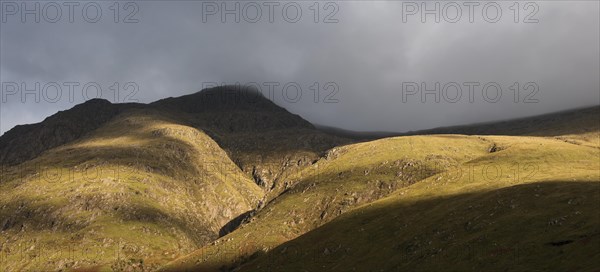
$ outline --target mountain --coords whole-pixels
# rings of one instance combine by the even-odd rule
[[[259,93],[250,88],[230,87],[226,86],[209,89],[190,95],[174,98],[164,99],[150,104],[158,109],[177,112],[178,116],[192,126],[203,130],[219,143],[232,159],[244,172],[254,177],[255,181],[268,192],[265,202],[286,189],[283,178],[288,174],[310,165],[327,150],[333,147],[352,142],[346,138],[333,136],[318,130],[311,124],[297,115],[290,113],[264,97]]]
[[[6,270],[58,270],[74,267],[107,264],[115,270],[132,265],[143,259],[146,267],[153,267],[179,254],[190,251],[219,237],[220,228],[238,215],[255,208],[262,197],[262,190],[234,164],[223,150],[205,133],[152,110],[126,110],[86,136],[46,151],[35,159],[4,169],[1,183],[0,212],[3,250]],[[77,256],[65,258],[70,249],[77,252]]]
[[[353,209],[328,223],[294,239],[267,250],[260,248],[246,259],[236,271],[373,271],[443,271],[447,270],[468,271],[497,271],[501,270],[528,271],[594,271],[600,263],[600,218],[597,208],[600,198],[599,150],[550,138],[487,136],[480,138],[463,136],[474,144],[482,140],[492,143],[500,149],[462,163],[449,171],[436,174],[410,186],[398,189],[387,197]],[[415,136],[427,141],[434,136]]]
[[[539,121],[528,119],[524,121],[541,129],[537,136],[433,135],[402,136],[346,145],[332,149],[313,166],[291,177],[290,188],[257,212],[251,219],[233,232],[202,248],[167,265],[162,271],[368,271],[375,269],[385,271],[424,270],[503,270],[509,268],[524,270],[578,267],[583,269],[597,267],[600,251],[592,246],[600,243],[599,218],[592,204],[600,201],[600,150],[597,146],[600,125],[596,107],[573,112],[556,114],[554,126],[545,115]],[[516,120],[513,133],[535,134],[522,128],[523,120]],[[561,251],[578,258],[556,260],[560,265],[547,259],[561,257]],[[518,264],[512,265],[514,254],[520,254]],[[508,121],[503,123],[503,130],[512,127]]]
[[[382,131],[376,132],[352,131],[328,126],[319,125],[315,126],[320,130],[330,134],[352,139],[361,140],[370,140],[389,137],[402,136],[436,134],[492,135],[533,136],[554,136],[580,144],[595,146],[599,146],[597,130],[594,129],[600,124],[600,106],[589,107],[569,110],[521,118],[464,125],[434,128],[430,129],[406,132],[386,132]]]
[[[600,203],[600,136],[599,107],[490,124],[446,128],[395,137],[373,133],[355,134],[313,125],[271,102],[253,89],[223,86],[176,98],[167,98],[148,104],[113,104],[104,100],[92,100],[56,114],[37,124],[15,127],[0,137],[0,271],[229,271],[512,270],[591,270],[599,265],[600,219],[593,203]]]
[[[242,263],[255,254],[268,250],[326,224],[337,217],[357,207],[380,199],[401,188],[409,187],[427,178],[487,153],[490,145],[487,141],[460,137],[405,137],[386,139],[337,147],[329,151],[327,155],[312,166],[290,177],[290,188],[258,211],[252,219],[233,232],[206,246],[192,254],[172,263],[165,271],[215,271],[232,269]]]
[[[351,139],[358,140],[363,140],[363,141],[398,136],[403,134],[397,132],[375,131],[355,131],[338,128],[330,126],[319,125],[315,125],[316,128],[320,130],[329,134]]]
[[[348,140],[321,133],[300,117],[292,114],[261,96],[232,99],[229,95],[247,95],[250,91],[221,87],[182,97],[167,99],[148,104],[113,104],[104,100],[92,100],[56,114],[37,124],[15,127],[0,138],[2,173],[0,184],[0,219],[2,266],[4,270],[61,270],[80,267],[101,267],[115,270],[128,269],[154,270],[161,264],[213,241],[223,234],[236,228],[241,221],[285,186],[278,183],[278,175],[310,164],[328,148]],[[69,253],[77,253],[75,257],[64,258]]]

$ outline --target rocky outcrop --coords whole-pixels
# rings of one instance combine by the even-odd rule
[[[275,197],[285,189],[283,181],[288,174],[299,170],[321,157],[325,151],[335,146],[352,142],[347,139],[330,135],[320,131],[307,121],[270,101],[260,93],[250,88],[244,88],[237,86],[221,86],[185,96],[160,100],[151,104],[155,108],[181,112],[184,119],[192,126],[206,131],[229,155],[236,164],[269,194],[269,198]]]

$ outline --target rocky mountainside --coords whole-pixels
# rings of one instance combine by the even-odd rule
[[[190,95],[160,100],[150,104],[117,104],[95,99],[58,113],[37,124],[14,127],[0,138],[0,271],[286,271],[447,270],[505,270],[512,267],[517,270],[596,267],[599,217],[590,203],[598,203],[600,144],[599,107],[500,123],[458,127],[462,133],[502,134],[522,136],[456,135],[422,135],[393,137],[361,142],[323,132],[300,117],[280,107],[250,88],[224,87],[211,88]],[[561,259],[559,263],[542,266],[549,259]]]
[[[513,133],[532,134],[536,136],[499,136],[425,135],[388,138],[334,148],[312,166],[290,177],[289,189],[270,202],[235,231],[202,248],[167,265],[162,271],[368,271],[375,268],[387,271],[421,270],[426,271],[446,270],[451,267],[461,270],[501,270],[512,267],[518,270],[533,270],[537,267],[586,268],[597,267],[600,252],[589,245],[600,243],[597,226],[600,219],[592,203],[598,203],[600,180],[600,148],[600,126],[595,108],[581,110],[579,114],[539,116],[540,120],[526,119],[527,123],[544,127],[539,133],[534,133],[516,119]],[[511,128],[507,120],[500,129]],[[548,260],[560,258],[560,265]]]
[[[189,125],[205,131],[226,150],[232,159],[244,172],[253,177],[258,185],[266,190],[265,202],[280,194],[286,188],[285,181],[286,176],[312,164],[327,150],[336,146],[351,143],[348,139],[329,135],[318,130],[311,124],[297,115],[291,113],[267,99],[260,93],[249,88],[231,87],[218,87],[185,96],[160,100],[150,105],[159,109],[174,112]]]
[[[267,99],[261,94],[249,88],[242,88],[235,86],[223,86],[204,90],[190,95],[160,100],[150,104],[113,104],[103,99],[94,99],[49,117],[41,123],[17,126],[0,137],[0,165],[14,165],[32,159],[47,150],[80,138],[93,131],[121,113],[137,109],[150,109],[167,114],[180,123],[199,129],[210,135],[246,173],[252,176],[258,184],[274,196],[286,188],[277,182],[289,172],[306,166],[321,156],[324,151],[335,146],[351,142],[347,139],[332,136],[315,129],[314,126],[299,116],[291,113]]]
[[[598,149],[566,142],[551,138],[494,136],[487,136],[480,138],[502,148],[425,179],[413,185],[401,188],[385,198],[349,211],[330,222],[295,239],[268,250],[254,247],[259,252],[247,258],[237,271],[369,271],[375,267],[382,271],[501,271],[594,271],[600,264],[600,217],[597,209],[600,202],[600,153]],[[433,136],[414,136],[426,139]]]
[[[247,222],[238,229],[188,256],[174,262],[166,271],[215,271],[232,269],[245,262],[248,258],[302,235],[331,221],[356,207],[378,200],[401,188],[408,187],[436,174],[443,172],[462,163],[488,153],[490,143],[481,140],[456,137],[433,137],[424,139],[416,137],[393,138],[349,145],[332,149],[319,161],[289,178],[289,189],[262,208]]]
[[[265,206],[248,222],[233,232],[206,246],[167,265],[162,271],[367,271],[377,268],[386,271],[422,270],[436,271],[449,269],[497,271],[509,268],[528,271],[543,267],[547,270],[577,268],[584,270],[598,266],[600,251],[594,245],[600,244],[599,217],[594,204],[599,202],[600,176],[599,165],[600,149],[550,137],[427,135],[389,138],[332,149],[327,157],[316,163],[312,172],[301,172],[289,190]],[[597,134],[600,125],[592,128]]]
[[[276,196],[285,186],[276,186],[276,180],[287,171],[293,172],[309,165],[331,147],[347,140],[318,132],[311,124],[260,96],[244,97],[250,90],[235,90],[219,87],[183,97],[167,99],[150,104],[112,104],[104,100],[92,100],[56,114],[37,124],[15,127],[0,138],[2,159],[2,174],[0,182],[0,249],[3,270],[62,270],[71,268],[100,266],[118,271],[122,269],[154,270],[160,264],[204,245],[233,230],[248,216],[267,201],[268,195]],[[87,252],[75,258],[64,258],[60,255],[74,246]],[[224,97],[231,94],[239,98]]]

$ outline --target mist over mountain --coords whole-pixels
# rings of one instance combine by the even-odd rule
[[[319,5],[316,23],[313,3],[301,2],[288,5],[290,17],[298,6],[303,13],[297,23],[287,22],[282,15],[284,2],[275,6],[273,22],[269,22],[267,5],[259,4],[262,14],[260,22],[251,23],[244,20],[243,7],[251,14],[255,9],[252,3],[225,3],[227,9],[234,11],[239,4],[239,24],[231,14],[221,18],[223,7],[219,4],[215,14],[203,16],[206,6],[213,3],[189,1],[172,3],[138,2],[117,14],[124,18],[138,8],[132,16],[138,23],[115,23],[112,3],[97,2],[103,13],[98,23],[88,23],[80,15],[85,2],[76,7],[74,23],[69,23],[67,6],[63,6],[63,15],[58,23],[34,22],[34,16],[26,15],[26,24],[21,21],[21,6],[15,15],[6,15],[2,30],[0,75],[4,83],[0,134],[19,124],[35,123],[60,110],[65,110],[94,97],[106,99],[114,103],[138,101],[148,103],[167,97],[187,95],[209,86],[226,84],[259,85],[262,93],[277,104],[313,123],[350,130],[406,132],[446,126],[510,119],[600,104],[600,63],[600,26],[597,1],[545,1],[519,4],[516,23],[513,2],[497,2],[503,14],[497,22],[487,22],[482,14],[485,2],[477,3],[470,23],[468,6],[461,2],[462,16],[457,23],[449,23],[441,13],[439,23],[430,13],[422,23],[420,4],[417,14],[402,16],[405,6],[414,3],[389,1],[375,2],[353,1]],[[502,89],[502,96],[493,103],[485,101],[483,86],[496,82]],[[454,11],[453,3],[424,2],[427,9],[434,10],[436,5],[450,13]],[[462,96],[452,103],[456,90],[443,87],[453,82],[461,86]],[[533,82],[540,88],[531,98],[537,103],[524,103],[533,90],[524,86]],[[438,103],[432,93],[422,102],[422,91],[435,89],[438,82]],[[416,83],[419,92],[407,95],[401,86]],[[55,88],[43,89],[53,82],[61,86],[62,94],[55,102]],[[477,82],[472,103],[465,83]],[[519,83],[520,95],[515,103],[514,95],[515,83]],[[294,83],[301,87],[301,97],[296,101]],[[86,84],[101,86],[101,95],[92,87],[85,89]],[[70,82],[78,84],[72,91],[64,85]],[[527,16],[538,23],[523,23]],[[336,19],[336,23],[325,23],[324,18]],[[496,5],[488,4],[490,17]],[[26,90],[37,90],[35,94],[23,95]],[[124,88],[128,83],[134,83],[137,88]],[[491,87],[488,98],[496,98]],[[34,9],[33,2],[27,8]]]

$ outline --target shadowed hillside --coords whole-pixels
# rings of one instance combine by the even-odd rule
[[[81,266],[104,265],[116,270],[139,266],[139,260],[144,260],[143,266],[149,269],[180,254],[188,252],[217,238],[221,227],[237,216],[254,208],[262,197],[262,190],[235,165],[212,139],[199,130],[178,123],[160,113],[149,110],[133,110],[121,114],[86,137],[47,151],[42,155],[18,166],[4,169],[1,184],[0,211],[4,268],[10,270],[55,270]],[[64,258],[66,250],[74,250],[77,256]]]
[[[150,104],[112,104],[105,100],[95,99],[56,114],[37,124],[18,126],[10,130],[0,137],[0,165],[14,165],[31,159],[47,150],[80,138],[95,130],[119,114],[136,109],[150,109],[168,114],[178,122],[202,130],[214,139],[229,155],[235,163],[269,194],[267,199],[271,199],[285,189],[279,181],[280,177],[307,166],[318,158],[329,148],[350,142],[350,140],[329,135],[315,129],[313,125],[300,117],[276,105],[261,94],[249,88],[234,86],[224,86],[203,90],[193,94],[180,97],[163,99]]]
[[[359,209],[301,237],[277,247],[265,255],[257,254],[251,258],[257,258],[238,271],[375,271],[434,271],[513,271],[595,271],[600,264],[598,247],[600,243],[599,216],[593,205],[599,202],[598,183],[582,182],[543,182],[535,184],[523,184],[495,190],[455,195],[409,203],[396,202],[383,204],[378,203]]]
[[[403,133],[399,132],[366,132],[345,130],[333,127],[325,126],[316,126],[321,130],[330,134],[357,140],[369,140],[388,137],[414,135],[439,134],[491,135],[504,135],[521,136],[525,135],[534,136],[554,136],[561,139],[575,143],[600,147],[600,105],[591,107],[546,114],[516,119],[456,126],[435,128],[431,129],[407,132]]]
[[[431,176],[487,153],[491,143],[472,137],[430,137],[426,138],[414,137],[392,138],[334,148],[322,159],[309,168],[287,178],[289,189],[258,211],[251,220],[232,233],[201,249],[172,266],[174,272],[186,267],[192,271],[215,271],[234,267],[246,258],[261,249],[268,249],[301,235],[328,222],[355,207],[384,197],[398,189],[407,187]],[[252,246],[244,246],[239,250],[235,249],[248,241]]]
[[[565,111],[524,118],[493,122],[460,126],[445,127],[407,133],[403,135],[444,134],[488,135],[510,135],[517,136],[521,135],[536,136],[552,136],[572,143],[600,147],[600,106],[595,106],[591,107]]]
[[[413,135],[359,142],[320,131],[304,119],[274,104],[250,88],[218,87],[181,97],[164,99],[150,104],[117,104],[95,99],[58,113],[37,124],[17,126],[0,138],[0,269],[8,271],[231,271],[277,271],[462,270],[531,270],[556,267],[589,269],[598,255],[598,216],[592,203],[597,203],[600,191],[599,107],[490,124],[437,129],[425,133],[457,132],[482,135]],[[515,253],[521,258],[517,264],[512,263]],[[531,253],[522,258],[521,251]]]
[[[2,159],[2,173],[0,183],[0,231],[3,237],[0,241],[1,267],[8,270],[51,270],[98,267],[119,271],[123,269],[154,270],[158,265],[213,241],[223,234],[236,228],[242,221],[267,200],[267,192],[276,197],[286,186],[276,186],[276,178],[286,171],[295,171],[310,164],[322,155],[325,150],[346,140],[324,134],[314,129],[311,124],[260,96],[248,97],[246,91],[221,87],[206,90],[185,97],[162,100],[152,104],[113,104],[104,100],[93,100],[56,114],[37,124],[15,127],[0,138]],[[63,258],[74,249],[80,256]]]
[[[388,197],[352,210],[323,226],[265,253],[255,254],[247,264],[241,267],[240,271],[369,271],[375,268],[387,271],[403,271],[408,270],[429,271],[448,270],[453,271],[476,270],[494,271],[503,270],[561,270],[594,271],[599,266],[600,220],[596,204],[600,202],[600,154],[599,149],[567,143],[558,140],[529,137],[516,137],[497,136],[482,138],[494,143],[497,149],[488,154],[467,162],[457,168],[435,175],[408,187],[399,189]]]
[[[0,137],[0,165],[14,165],[34,158],[44,151],[61,145],[77,139],[98,128],[127,108],[135,108],[139,106],[135,104],[111,104],[109,101],[101,99],[92,99],[69,110],[59,112],[47,118],[41,123],[26,125],[19,125],[8,131]]]
[[[264,201],[268,201],[286,189],[282,178],[290,174],[310,165],[321,156],[327,149],[350,142],[350,140],[329,135],[315,129],[313,125],[300,117],[278,106],[251,88],[244,88],[237,86],[226,86],[209,89],[190,95],[174,98],[164,99],[150,104],[155,107],[177,112],[178,116],[192,126],[203,130],[219,143],[222,148],[226,150],[232,159],[246,173],[252,176],[255,180],[268,193]]]
[[[400,243],[399,248],[411,248],[411,238],[418,249],[431,245],[432,233],[446,234],[446,242],[464,246],[478,237],[494,236],[493,242],[501,246],[516,242],[522,234],[538,233],[543,230],[540,225],[570,218],[575,213],[585,219],[585,224],[574,228],[591,237],[596,235],[594,228],[597,214],[591,203],[596,203],[600,187],[600,152],[597,148],[578,145],[551,138],[503,136],[415,136],[391,138],[343,147],[352,159],[345,161],[342,155],[331,162],[339,160],[338,179],[329,177],[326,167],[316,187],[305,186],[300,182],[288,192],[267,205],[251,222],[217,241],[165,267],[163,271],[210,271],[229,270],[240,266],[249,271],[268,271],[274,267],[276,271],[319,271],[326,270],[349,271],[367,271],[374,267],[393,270],[392,263],[410,271],[424,264],[420,260],[445,250],[454,255],[459,247],[435,246],[432,252],[416,252],[417,261],[402,263],[402,259],[389,263],[385,262],[386,258],[404,258],[395,254],[396,245],[388,245],[392,241]],[[525,184],[541,184],[536,189],[551,181],[587,182],[586,186],[567,187],[543,194],[518,194],[506,199],[497,199],[487,192],[515,186],[516,190]],[[373,195],[364,202],[348,202],[348,198],[360,199],[373,190],[367,186],[371,183],[392,187],[391,196],[378,201]],[[574,198],[584,197],[586,205],[573,212],[568,205],[549,196],[556,193]],[[356,203],[359,208],[353,209],[353,205],[337,211],[339,218],[312,222],[320,215],[331,215],[331,211],[322,208],[335,206],[339,203]],[[530,240],[539,244],[563,241],[553,232]],[[426,167],[417,172],[393,162],[409,159]],[[286,256],[286,246],[277,246],[295,237],[293,250],[310,255]],[[434,259],[427,270],[434,270],[452,266],[454,259],[442,260],[437,264]],[[482,266],[491,270],[505,269],[508,256],[502,256],[497,265]],[[389,172],[377,172],[378,159],[390,164]],[[514,225],[524,229],[519,232],[501,230],[514,219]],[[334,252],[340,250],[355,252],[342,261]],[[324,263],[310,261],[314,252],[318,252]],[[369,169],[354,165],[352,161],[373,164]],[[474,228],[473,235],[461,233],[463,227]],[[545,260],[545,252],[531,258]],[[452,212],[452,206],[461,207],[460,211]],[[370,214],[374,217],[362,218],[360,214]],[[565,268],[575,263],[565,260]],[[328,249],[319,248],[325,240]],[[355,194],[348,188],[354,188],[361,193]],[[398,209],[399,205],[415,208]],[[355,171],[344,172],[345,166]],[[402,180],[412,175],[413,181]],[[301,235],[312,227],[317,229]],[[501,214],[495,211],[507,207]],[[441,222],[453,222],[450,227]],[[587,252],[585,248],[574,252]],[[513,192],[507,188],[501,192]],[[466,269],[456,266],[456,270]]]

